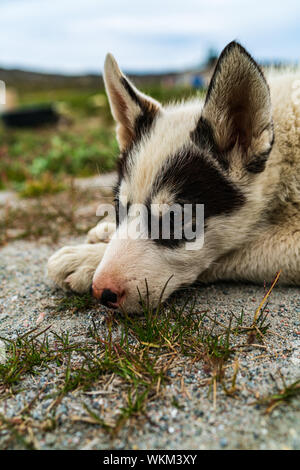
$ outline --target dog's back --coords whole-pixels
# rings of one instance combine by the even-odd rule
[[[287,70],[280,71],[272,70],[267,73],[267,79],[269,83],[271,96],[275,141],[265,169],[261,176],[261,183],[264,187],[264,194],[272,194],[271,201],[268,197],[269,202],[268,211],[271,217],[272,222],[281,225],[284,220],[290,225],[297,224],[300,231],[300,116],[300,70]]]

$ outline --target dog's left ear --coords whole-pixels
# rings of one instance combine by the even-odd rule
[[[260,68],[244,48],[236,42],[231,42],[223,51],[219,59],[209,86],[197,134],[201,139],[201,134],[206,135],[213,145],[216,156],[226,167],[226,155],[237,145],[241,152],[244,163],[249,171],[258,172],[263,170],[268,156],[271,150],[273,141],[273,130],[269,87]]]
[[[112,55],[108,54],[106,57],[104,69],[104,81],[110,104],[112,114],[117,124],[117,137],[121,151],[126,151],[147,129],[151,124],[156,114],[160,108],[160,104],[156,101],[140,92],[136,88],[120,70],[116,61]]]

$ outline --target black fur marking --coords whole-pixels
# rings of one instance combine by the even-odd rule
[[[134,146],[138,144],[142,137],[149,133],[153,125],[153,123],[158,112],[158,111],[154,104],[145,100],[144,100],[137,95],[132,87],[125,77],[121,77],[120,81],[122,85],[126,90],[129,95],[134,102],[134,103],[138,105],[141,111],[139,115],[136,119],[133,126],[134,132],[134,139],[126,150],[122,152],[118,160],[118,183],[115,192],[117,192],[117,189],[124,175],[128,170],[127,163],[130,153],[134,147]]]
[[[148,103],[139,97],[124,76],[120,79],[123,86],[133,101],[140,107],[141,111],[140,115],[136,119],[134,126],[135,136],[135,142],[140,139],[143,135],[149,131],[152,125],[157,112],[157,110],[154,105]]]
[[[129,151],[125,151],[120,154],[120,155],[117,161],[117,169],[118,179],[113,189],[113,193],[116,199],[118,198],[119,188],[122,180],[124,176],[127,172],[127,164],[129,156]]]
[[[134,127],[135,131],[135,143],[137,143],[145,134],[149,133],[153,124],[154,119],[157,113],[147,109],[144,109],[142,112],[136,119]]]
[[[129,95],[134,102],[141,107],[141,101],[130,84],[126,79],[125,77],[121,77],[120,81],[122,85],[126,90]]]
[[[120,221],[119,218],[119,188],[122,180],[126,171],[126,166],[127,156],[125,152],[123,152],[120,156],[117,162],[117,164],[118,180],[113,189],[114,200],[115,208],[116,219],[115,221],[117,226],[118,226]]]
[[[207,149],[211,153],[213,157],[217,159],[217,160],[225,171],[229,169],[229,164],[228,159],[226,153],[222,152],[219,150],[215,141],[214,134],[212,127],[208,121],[203,117],[201,116],[194,131],[191,132],[190,136],[192,140],[200,149]]]
[[[191,132],[191,139],[201,148],[205,148],[210,149],[214,152],[218,151],[217,150],[216,144],[215,142],[213,130],[210,124],[205,118],[201,116],[194,131]]]
[[[246,170],[251,173],[261,173],[265,168],[271,149],[270,150],[259,155],[252,157],[252,159],[246,166]]]
[[[246,170],[251,173],[259,173],[263,171],[264,171],[267,161],[274,144],[275,138],[275,136],[273,126],[273,122],[272,125],[272,133],[273,131],[272,139],[270,143],[270,146],[267,151],[261,153],[261,154],[253,156],[251,161],[246,165]]]
[[[115,221],[118,228],[119,225],[123,219],[121,219],[122,215],[123,215],[129,212],[129,209],[131,205],[130,201],[127,202],[126,212],[125,213],[125,208],[121,203],[119,197],[119,189],[123,176],[124,175],[120,172],[119,171],[118,181],[114,187],[113,190],[114,199],[115,211],[116,219]],[[121,214],[120,213],[120,209],[122,209]]]
[[[154,185],[154,191],[153,196],[165,187],[174,187],[176,193],[175,202],[181,205],[188,204],[204,204],[204,216],[205,220],[218,215],[232,213],[243,205],[245,201],[245,197],[241,191],[219,171],[203,157],[200,153],[192,149],[188,151],[183,149],[179,154],[168,159],[165,168],[158,177]],[[185,240],[164,240],[159,239],[154,240],[159,244],[170,247],[177,246]]]

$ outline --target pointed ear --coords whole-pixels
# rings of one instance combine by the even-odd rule
[[[127,150],[151,125],[157,112],[160,110],[160,104],[156,101],[140,92],[136,88],[120,70],[116,61],[112,55],[108,54],[106,57],[104,69],[104,79],[106,91],[109,99],[112,114],[117,124],[117,136],[121,152]]]
[[[224,164],[224,156],[236,145],[242,150],[245,163],[250,171],[261,171],[271,150],[273,141],[273,130],[269,87],[260,68],[244,48],[236,42],[231,42],[223,51],[219,59],[209,86],[202,114],[202,126],[205,122],[206,132],[209,127],[211,136],[213,135],[214,145],[221,154]]]

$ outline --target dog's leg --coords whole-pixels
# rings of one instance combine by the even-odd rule
[[[104,254],[107,244],[105,243],[99,243],[95,244],[85,244],[63,247],[50,257],[47,268],[48,276],[56,285],[66,290],[71,290],[80,293],[88,292],[91,286],[94,273]]]
[[[217,260],[214,265],[200,275],[199,280],[206,283],[221,280],[225,280],[248,281],[256,283],[270,282],[274,279],[276,272],[281,271],[280,282],[284,284],[296,285],[300,285],[300,228],[294,227],[289,228],[281,227],[276,227],[265,231],[259,238],[238,250],[224,256]]]

